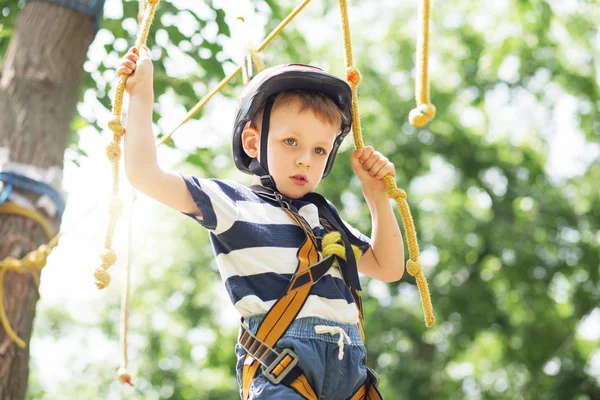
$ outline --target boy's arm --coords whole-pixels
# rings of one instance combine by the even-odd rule
[[[371,247],[361,258],[358,263],[358,268],[360,272],[373,278],[386,282],[391,282],[399,280],[403,276],[404,270],[404,249],[402,236],[395,216],[386,192],[370,192],[363,190],[364,196],[370,210],[372,218],[372,224]]]
[[[125,88],[129,93],[129,105],[124,144],[124,153],[126,174],[128,179],[133,187],[156,200],[181,212],[200,216],[200,212],[189,192],[183,179],[180,175],[162,170],[158,164],[155,144],[152,132],[152,115],[154,98],[152,77],[153,73],[153,67],[146,47],[142,47],[139,51],[139,59],[133,49],[125,56],[120,65],[119,73],[130,74]]]
[[[358,268],[360,272],[373,278],[387,282],[398,281],[404,273],[404,248],[402,236],[395,216],[387,194],[385,185],[381,179],[389,173],[395,176],[395,167],[389,160],[369,146],[362,149],[354,151],[351,157],[353,170],[361,183],[364,196],[372,216],[372,239],[371,247],[361,258],[358,263]]]

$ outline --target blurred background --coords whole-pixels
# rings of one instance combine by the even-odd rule
[[[381,376],[380,390],[386,399],[600,399],[600,4],[592,0],[451,0],[432,3],[430,58],[431,96],[438,115],[427,127],[418,130],[408,124],[408,112],[413,108],[418,1],[350,1],[349,8],[355,64],[363,75],[358,89],[364,139],[397,165],[397,184],[408,193],[437,322],[426,329],[415,281],[407,273],[400,282],[387,284],[362,277],[368,362]],[[238,318],[220,281],[206,232],[190,219],[138,194],[119,224],[114,245],[120,260],[109,270],[114,281],[100,293],[92,283],[108,219],[106,210],[111,175],[104,148],[112,136],[107,127],[119,59],[136,40],[139,1],[106,0],[98,31],[88,53],[84,85],[72,125],[72,139],[65,155],[63,186],[70,196],[62,227],[67,232],[43,271],[31,345],[28,399],[238,399],[234,355]],[[293,0],[192,2],[176,0],[160,2],[148,42],[155,65],[155,135],[160,136],[172,130],[199,99],[235,68],[244,55],[244,39],[258,44],[299,2]],[[158,150],[160,165],[178,172],[250,182],[251,178],[238,172],[231,161],[230,134],[241,81],[239,77]],[[266,66],[290,62],[315,64],[340,77],[345,74],[338,5],[334,0],[314,0],[262,54]],[[368,235],[371,229],[369,213],[348,160],[354,144],[348,139],[331,174],[317,189],[339,207],[344,218]],[[123,386],[115,379],[120,360],[119,328],[120,298],[129,247],[133,271],[128,363],[135,387]],[[0,58],[4,55],[23,2],[0,0]],[[242,14],[246,21],[242,40],[231,33],[234,19]],[[129,200],[132,192],[122,177],[124,197]]]

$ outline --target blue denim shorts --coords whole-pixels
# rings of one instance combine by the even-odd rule
[[[298,365],[306,376],[318,398],[326,400],[346,400],[364,383],[367,375],[366,364],[366,351],[360,335],[358,325],[342,324],[330,320],[312,317],[296,319],[277,343],[276,351],[286,348],[292,349],[299,357]],[[263,375],[261,366],[261,373],[253,379],[250,390],[249,400],[267,399],[272,400],[303,400],[305,399],[292,389],[282,384],[273,384]],[[316,333],[314,327],[318,325],[335,326],[343,329],[351,340],[351,344],[344,340],[343,359],[339,360],[340,347],[338,343],[340,338],[340,334]],[[236,372],[241,395],[241,377],[243,364],[246,352],[238,342],[235,349],[237,358]],[[247,320],[250,331],[255,334],[264,315],[251,317]]]

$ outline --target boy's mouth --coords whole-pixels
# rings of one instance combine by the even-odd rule
[[[304,186],[307,184],[307,180],[305,175],[301,174],[296,174],[298,175],[290,176],[290,179],[296,184],[300,186]]]

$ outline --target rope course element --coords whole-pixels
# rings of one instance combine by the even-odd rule
[[[419,11],[419,33],[417,41],[417,47],[416,68],[417,72],[415,92],[417,107],[410,111],[409,116],[409,122],[416,127],[423,127],[435,117],[436,111],[435,106],[431,103],[429,90],[428,69],[429,47],[429,35],[430,13],[431,7],[430,0],[422,0]]]
[[[117,258],[116,254],[112,248],[112,244],[114,236],[117,221],[123,213],[123,204],[122,200],[119,196],[119,172],[121,152],[120,143],[125,131],[121,118],[125,85],[128,75],[121,75],[118,82],[112,108],[113,118],[109,121],[108,125],[113,133],[113,141],[107,146],[106,151],[107,156],[112,165],[112,172],[113,178],[112,183],[111,198],[109,202],[109,221],[105,237],[104,250],[101,254],[102,265],[94,270],[95,284],[99,290],[106,288],[109,284],[111,279],[107,270],[116,262]],[[147,0],[147,4],[139,33],[135,45],[138,49],[146,43],[149,32],[159,0]]]
[[[242,71],[242,65],[240,65],[235,70],[222,80],[221,80],[217,86],[197,103],[188,113],[181,123],[176,126],[170,133],[162,137],[157,144],[157,146],[166,142],[179,128],[196,115],[213,96],[221,90],[237,75]],[[260,53],[293,19],[311,0],[304,0],[270,33],[256,49],[256,52]]]
[[[242,62],[242,77],[244,86],[247,85],[254,75],[253,71],[253,67],[256,67],[257,72],[261,72],[265,67],[263,62],[259,54],[251,40],[245,40],[245,44],[247,55]],[[238,16],[235,20],[235,25],[237,33],[241,42],[247,37],[247,33],[245,31],[245,18],[242,16]]]
[[[21,273],[27,271],[31,272],[37,288],[39,288],[40,283],[39,278],[39,272],[45,267],[47,257],[57,244],[61,234],[54,235],[54,231],[49,221],[42,214],[35,210],[25,207],[13,202],[7,201],[0,205],[0,214],[9,214],[22,216],[30,219],[38,223],[42,228],[50,243],[41,245],[37,249],[32,251],[20,260],[13,257],[8,257],[0,261],[0,321],[2,326],[11,340],[21,348],[25,348],[26,344],[14,331],[11,327],[4,306],[3,301],[4,279],[6,274],[9,270]]]
[[[419,260],[419,250],[416,233],[413,220],[406,199],[406,193],[402,190],[397,188],[394,178],[389,174],[382,179],[386,186],[388,196],[396,201],[406,233],[410,258],[407,263],[407,271],[410,275],[415,277],[419,291],[424,312],[426,326],[431,327],[435,321],[428,285]],[[352,127],[354,138],[355,146],[358,150],[364,147],[360,123],[357,90],[358,83],[360,82],[360,73],[357,68],[353,65],[350,32],[347,5],[347,0],[339,0],[339,5],[342,24],[342,31],[346,68],[346,78],[350,85],[352,90]],[[429,4],[428,0],[423,1]]]
[[[49,242],[40,246],[35,250],[32,251],[20,260],[13,257],[8,257],[0,261],[0,321],[7,334],[11,339],[15,343],[21,348],[26,348],[25,342],[12,330],[5,311],[3,303],[3,296],[4,280],[5,274],[9,271],[23,273],[27,271],[31,272],[35,283],[38,290],[40,285],[39,274],[46,264],[47,258],[52,251],[57,245],[60,239],[66,235],[73,227],[72,226],[59,233],[55,234],[52,226],[45,216],[34,209],[29,208],[13,202],[7,201],[0,205],[0,214],[5,214],[16,215],[28,218],[38,223],[42,228]],[[98,206],[98,202],[86,211],[79,219],[76,223],[80,222]]]

